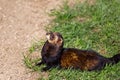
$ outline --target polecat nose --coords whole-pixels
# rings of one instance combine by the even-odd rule
[[[52,34],[51,30],[50,32],[47,32],[46,35],[48,35]]]
[[[46,35],[49,35],[49,33],[46,33]]]

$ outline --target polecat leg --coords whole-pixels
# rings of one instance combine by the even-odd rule
[[[41,62],[37,63],[36,66],[41,66],[39,65],[44,64],[42,60]]]
[[[49,70],[52,66],[47,66],[43,68],[42,69],[41,71],[43,71],[41,72]]]

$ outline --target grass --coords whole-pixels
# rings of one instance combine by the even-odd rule
[[[64,47],[73,47],[83,49],[92,49],[98,52],[102,55],[106,57],[110,57],[120,52],[120,1],[118,0],[96,0],[96,4],[95,2],[94,5],[91,5],[86,2],[84,3],[75,3],[77,4],[73,6],[75,7],[69,7],[66,2],[60,10],[56,10],[51,13],[52,16],[55,16],[55,19],[53,21],[54,24],[50,25],[53,27],[50,30],[52,31],[59,32],[63,35],[64,39],[65,42]],[[78,70],[70,70],[72,69],[62,70],[52,69],[49,71],[49,75],[47,80],[120,80],[120,63],[117,64],[111,67],[110,66],[106,66],[102,71],[98,72],[92,72],[84,71],[82,72]],[[28,55],[27,58],[25,55],[24,61],[26,65],[34,71],[41,71],[39,70],[43,67],[37,67],[32,64],[36,63],[38,60],[39,59],[31,60]],[[35,50],[41,48],[38,46],[41,46],[43,43],[38,43],[36,47],[36,45],[33,45],[30,49],[30,53],[34,52]],[[45,80],[45,79],[41,77],[39,80]],[[40,45],[38,45],[38,44],[42,44]]]

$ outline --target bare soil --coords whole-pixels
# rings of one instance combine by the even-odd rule
[[[25,53],[26,50],[28,50],[32,43],[39,40],[43,39],[45,36],[46,31],[45,30],[45,26],[51,23],[52,18],[48,16],[48,14],[52,9],[59,8],[59,4],[60,6],[64,0],[0,0],[0,80],[37,80],[35,79],[39,78],[39,74],[34,72],[29,72],[29,71],[24,64],[23,59],[23,54],[21,53]],[[71,6],[74,5],[76,0],[69,0],[68,6],[69,5]],[[42,73],[41,76],[48,76],[48,74],[46,73]],[[88,0],[91,4],[95,2],[95,0]],[[79,0],[81,2],[86,0]],[[36,53],[37,56],[40,53]]]
[[[38,74],[33,72],[33,73],[28,71],[24,64],[23,60],[23,56],[22,53],[28,49],[32,43],[33,42],[37,40],[43,39],[45,35],[45,26],[49,24],[51,20],[51,16],[50,18],[47,13],[51,10],[59,6],[62,2],[62,0],[0,0],[0,80],[35,80],[39,77]]]

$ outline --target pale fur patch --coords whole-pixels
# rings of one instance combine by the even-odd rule
[[[58,35],[57,37],[56,35],[54,40],[50,40],[50,35],[47,35],[46,37],[49,43],[51,43],[56,44],[58,40]]]

